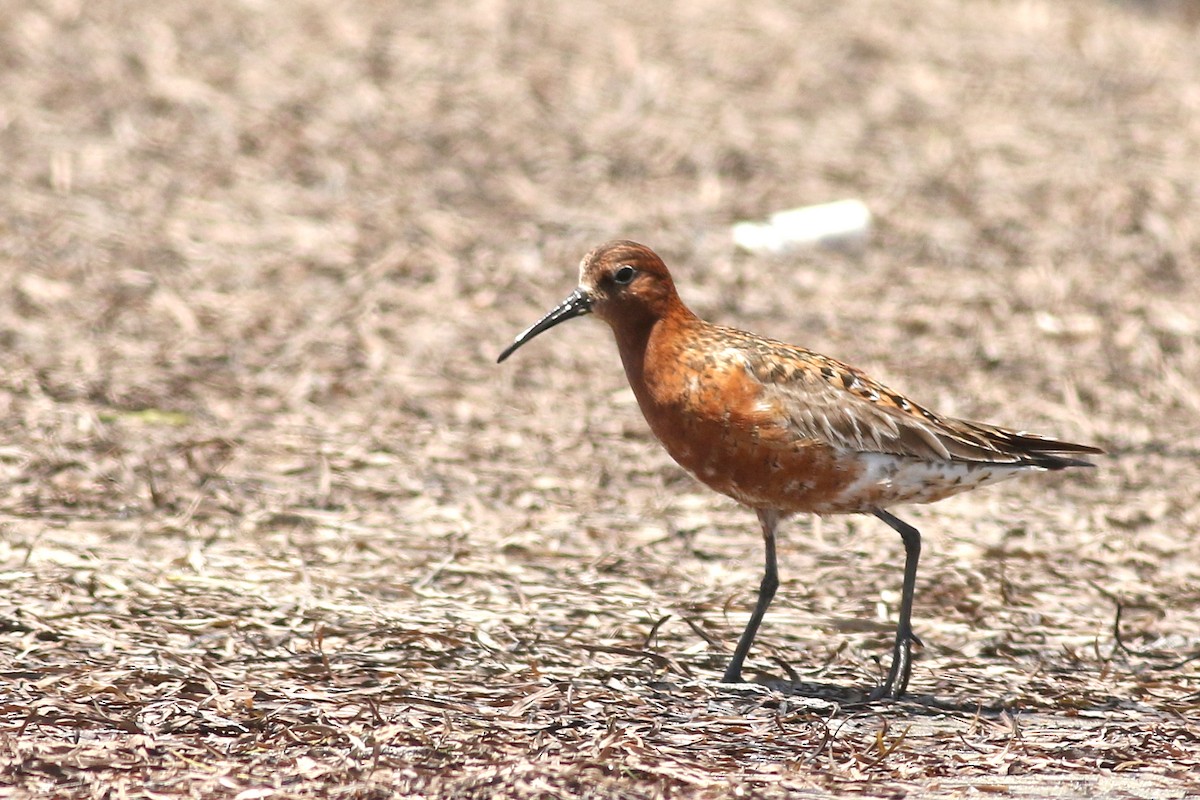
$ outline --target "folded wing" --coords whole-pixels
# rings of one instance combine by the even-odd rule
[[[1101,449],[985,424],[940,416],[877,382],[856,368],[803,349],[751,336],[745,341],[746,369],[763,387],[762,399],[784,413],[794,437],[822,441],[842,451],[891,454],[925,460],[1029,466],[1050,469],[1093,465],[1069,454],[1100,454]]]

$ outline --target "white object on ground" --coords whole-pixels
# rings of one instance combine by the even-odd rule
[[[864,245],[869,234],[871,225],[871,212],[862,201],[852,199],[786,210],[771,215],[765,223],[739,221],[732,229],[734,243],[747,251],[777,254],[804,247],[818,246],[853,249]]]

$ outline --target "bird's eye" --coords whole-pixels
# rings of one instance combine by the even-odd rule
[[[626,265],[620,267],[613,275],[613,281],[619,285],[627,285],[632,281],[636,274],[636,270],[630,266]]]

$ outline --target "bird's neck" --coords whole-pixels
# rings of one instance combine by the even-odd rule
[[[652,390],[647,384],[648,361],[674,358],[678,355],[666,352],[687,339],[680,336],[681,331],[691,326],[704,324],[681,301],[669,307],[666,313],[622,320],[621,324],[612,326],[624,368],[631,387],[644,410]]]

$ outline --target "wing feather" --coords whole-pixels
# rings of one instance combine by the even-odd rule
[[[739,332],[746,371],[762,386],[763,400],[774,407],[778,416],[787,420],[788,432],[796,439],[821,440],[842,451],[892,454],[920,459],[1039,467],[1055,469],[1071,466],[1091,466],[1087,461],[1062,455],[1068,453],[1084,454],[1104,452],[1094,447],[1056,440],[1020,431],[938,415],[877,382],[858,369],[810,351]]]

